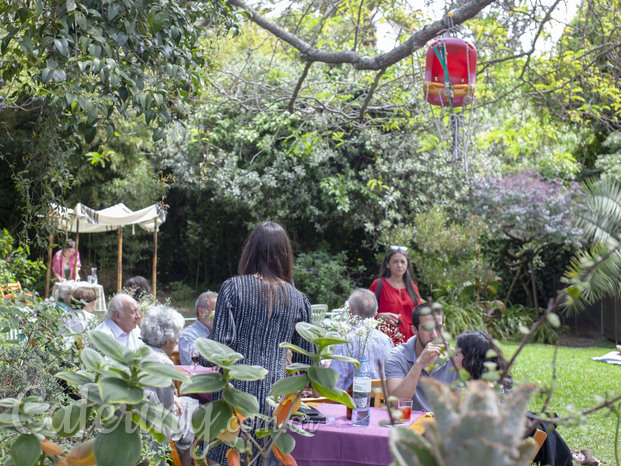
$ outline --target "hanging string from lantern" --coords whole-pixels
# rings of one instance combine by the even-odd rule
[[[439,94],[440,115],[436,118],[430,102],[429,105],[429,113],[436,127],[441,145],[447,159],[454,163],[461,159],[464,163],[463,168],[467,173],[468,167],[467,152],[472,131],[473,115],[476,109],[476,100],[474,96],[474,87],[470,81],[470,52],[466,43],[467,80],[466,84],[457,84],[453,86],[450,79],[448,64],[450,58],[443,40],[432,47],[434,53],[444,73],[444,88],[440,87],[439,83],[435,85],[433,91]],[[444,120],[445,110],[449,112],[449,116],[452,151],[450,157],[439,122]],[[453,20],[453,13],[447,12],[447,19],[448,27],[440,32],[440,37],[443,38],[456,35],[461,29],[461,25],[454,25]],[[462,110],[459,114],[455,112],[454,99],[455,95],[461,96]],[[425,83],[425,100],[429,103],[429,94],[432,83]],[[465,114],[469,110],[469,116],[466,130]],[[442,96],[446,97],[449,105],[445,107],[445,100]]]

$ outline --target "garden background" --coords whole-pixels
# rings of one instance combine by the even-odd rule
[[[159,201],[168,213],[158,237],[158,286],[177,306],[190,308],[198,292],[217,288],[234,273],[247,234],[260,220],[280,221],[290,234],[296,256],[295,285],[315,302],[339,308],[354,286],[368,287],[379,271],[379,262],[391,244],[408,246],[421,296],[442,303],[451,335],[467,328],[485,329],[501,340],[518,340],[577,272],[576,257],[599,237],[579,222],[582,186],[586,184],[614,199],[621,173],[620,1],[592,0],[566,6],[559,2],[506,2],[470,1],[461,6],[431,3],[416,7],[406,2],[365,2],[261,4],[251,14],[243,3],[178,2],[107,0],[33,2],[1,0],[0,5],[1,64],[0,113],[0,225],[3,229],[3,281],[20,281],[25,288],[43,293],[46,273],[25,260],[45,262],[52,225],[46,220],[51,202],[73,207],[78,201],[98,210],[120,202],[135,210]],[[452,23],[462,27],[448,32],[473,42],[479,54],[475,104],[451,114],[426,105],[423,90],[426,43]],[[79,236],[83,271],[95,267],[109,297],[115,291],[117,235],[112,233]],[[153,242],[150,234],[124,229],[123,276],[143,275],[150,279]],[[613,201],[600,205],[599,220],[611,238],[619,239],[619,206]],[[537,328],[534,341],[556,343],[559,330],[546,323]],[[598,290],[577,295],[572,313],[605,293]],[[464,123],[459,144],[450,137],[454,118]],[[416,39],[408,54],[401,51],[411,38]],[[284,29],[295,37],[282,42]]]

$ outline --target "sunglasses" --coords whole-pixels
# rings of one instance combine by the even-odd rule
[[[392,245],[390,246],[390,250],[395,251],[397,251],[405,254],[408,250],[408,248],[404,246],[400,246]]]

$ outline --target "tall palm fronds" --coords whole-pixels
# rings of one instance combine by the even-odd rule
[[[564,276],[564,282],[569,285],[564,291],[566,298],[562,304],[568,314],[578,313],[591,303],[606,296],[621,295],[621,183],[609,179],[608,181],[588,182],[583,186],[584,195],[580,200],[578,212],[579,222],[585,234],[585,239],[591,243],[591,247],[578,253],[572,260]]]

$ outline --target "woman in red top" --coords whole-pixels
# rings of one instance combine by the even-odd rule
[[[390,250],[383,259],[379,276],[370,286],[370,290],[379,295],[378,303],[379,309],[378,319],[382,319],[389,325],[398,327],[398,331],[405,337],[405,341],[413,336],[412,329],[412,311],[415,306],[421,303],[419,292],[417,286],[413,280],[413,274],[410,261],[407,255],[407,248],[400,246],[391,246]],[[404,342],[403,338],[399,338],[392,335],[393,342],[396,344]]]

